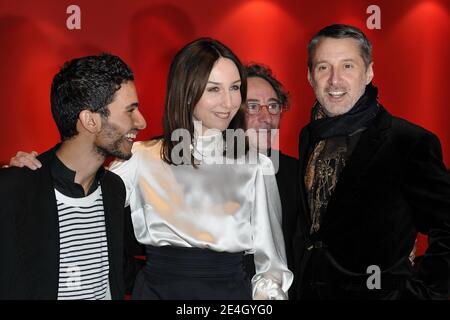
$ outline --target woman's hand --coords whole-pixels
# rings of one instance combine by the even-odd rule
[[[36,158],[38,154],[36,151],[31,151],[31,153],[27,153],[22,151],[19,151],[15,156],[10,159],[10,161],[9,165],[11,166],[20,167],[27,167],[33,170],[35,170],[41,167],[42,165],[38,159]]]

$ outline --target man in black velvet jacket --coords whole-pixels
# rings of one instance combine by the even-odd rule
[[[36,164],[24,163],[30,167],[41,165],[40,169],[35,171],[25,168],[14,167],[0,170],[0,284],[0,299],[123,299],[125,291],[124,274],[124,235],[134,238],[130,219],[124,215],[125,187],[121,179],[115,174],[103,169],[104,158],[109,155],[125,159],[131,158],[131,147],[137,132],[145,127],[145,121],[138,109],[138,103],[133,74],[129,68],[119,57],[104,54],[99,56],[90,56],[72,60],[64,65],[52,81],[51,102],[52,113],[61,137],[61,143],[39,156]]]
[[[300,299],[447,299],[449,292],[450,252],[450,180],[443,162],[439,140],[434,134],[404,120],[392,116],[378,101],[377,88],[371,84],[373,76],[371,44],[359,29],[345,25],[332,25],[323,29],[313,37],[308,47],[308,79],[315,92],[317,100],[312,110],[311,122],[301,130],[299,146],[299,172],[300,208],[294,245],[295,259],[295,288]],[[416,271],[409,256],[414,248],[417,231],[428,235],[429,246]]]

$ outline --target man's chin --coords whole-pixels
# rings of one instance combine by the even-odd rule
[[[345,106],[347,107],[337,106],[326,106],[323,108],[325,113],[328,117],[335,117],[346,113],[351,110],[351,107]]]
[[[118,150],[116,151],[111,152],[110,156],[112,156],[118,159],[123,160],[128,160],[130,159],[132,155],[131,150],[127,152],[119,151]]]
[[[270,142],[260,141],[255,145],[257,146],[256,148],[259,153],[266,154],[269,152],[267,151],[271,149],[271,144]]]
[[[131,150],[125,152],[117,149],[113,149],[113,150],[100,147],[97,146],[97,151],[98,153],[106,158],[109,157],[113,157],[122,160],[128,160],[130,159],[132,155]]]

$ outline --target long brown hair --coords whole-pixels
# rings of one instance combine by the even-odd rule
[[[173,149],[179,142],[171,140],[172,132],[177,129],[183,128],[189,131],[192,144],[194,141],[194,130],[193,115],[194,109],[201,97],[206,87],[210,73],[216,61],[221,57],[229,59],[233,61],[238,69],[241,80],[240,92],[243,104],[246,100],[247,88],[246,70],[238,58],[230,49],[220,42],[211,38],[200,38],[189,43],[178,52],[174,58],[171,64],[168,77],[167,84],[163,122],[163,141],[161,152],[161,156],[164,161],[170,164],[174,164],[171,158],[171,154]],[[245,119],[242,105],[228,126],[229,129],[244,129],[245,125]],[[190,162],[195,166],[194,161]]]

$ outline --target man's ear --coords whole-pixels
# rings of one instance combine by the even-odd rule
[[[101,115],[98,113],[93,112],[88,110],[84,110],[80,112],[79,117],[79,121],[81,126],[87,131],[91,133],[96,133],[100,132],[102,126]]]
[[[372,80],[374,76],[373,67],[373,62],[371,62],[367,68],[366,73],[366,77],[367,77],[366,81],[366,85],[370,83]]]
[[[307,77],[308,81],[313,88],[313,81],[310,70],[308,67]]]

